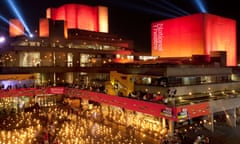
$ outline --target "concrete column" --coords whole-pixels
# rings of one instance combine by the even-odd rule
[[[52,52],[52,56],[53,66],[56,66],[56,57],[55,52]]]
[[[162,128],[166,128],[166,119],[164,118],[162,118]]]
[[[72,62],[73,60],[73,67],[79,67],[80,65],[80,53],[74,53],[73,58]]]
[[[215,114],[211,113],[210,118],[210,124],[211,130],[213,133],[214,129],[214,115]]]
[[[236,127],[236,108],[232,109],[231,109],[227,111],[227,115],[226,116],[227,120],[227,124],[232,127]]]
[[[172,136],[174,135],[174,121],[172,120],[168,120],[169,129],[168,132],[169,135]]]
[[[56,73],[54,71],[53,76],[53,86],[56,86]]]
[[[234,108],[233,111],[233,127],[236,128],[237,126],[237,124],[236,119],[237,121],[236,117],[237,113],[236,115],[236,108]]]
[[[205,128],[209,129],[210,130],[213,132],[214,132],[214,114],[212,113],[207,117],[208,118],[204,120],[210,121],[203,124]]]

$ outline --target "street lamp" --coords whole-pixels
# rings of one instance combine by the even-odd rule
[[[0,36],[0,44],[4,43],[6,39],[5,38],[4,36]]]

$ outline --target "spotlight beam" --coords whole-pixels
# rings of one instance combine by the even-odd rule
[[[21,22],[25,28],[29,36],[32,35],[32,34],[29,29],[29,28],[26,23],[22,16],[18,10],[18,9],[15,3],[13,1],[15,0],[7,0],[8,3],[11,8],[16,16]]]
[[[186,11],[182,9],[171,3],[166,0],[161,0],[161,2],[162,2],[166,5],[167,5],[180,12],[185,15],[189,15],[191,14]]]
[[[194,0],[195,4],[197,5],[199,9],[202,13],[206,13],[207,11],[202,0]]]
[[[177,16],[175,15],[174,15],[164,12],[158,11],[160,10],[155,10],[151,8],[147,8],[146,6],[137,5],[132,3],[126,2],[120,1],[122,2],[115,1],[111,4],[114,4],[118,6],[125,7],[125,8],[138,10],[148,13],[152,14],[159,15],[172,18]]]
[[[172,13],[174,13],[181,16],[184,15],[186,15],[176,10],[170,8],[163,5],[158,2],[157,2],[154,0],[155,1],[147,0],[143,0],[146,2],[153,5],[154,6],[156,6],[162,9],[164,9]]]
[[[22,30],[14,24],[10,22],[4,17],[0,15],[0,19],[4,22],[12,26],[17,30],[22,32]],[[23,32],[25,36],[26,35],[27,37],[27,34]]]
[[[4,17],[0,15],[0,19],[6,23],[9,24],[9,21]]]

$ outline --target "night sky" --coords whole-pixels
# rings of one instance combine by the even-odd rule
[[[239,27],[240,19],[240,7],[237,3],[239,2],[235,0],[13,0],[17,5],[23,16],[32,31],[38,29],[38,24],[39,18],[45,18],[45,12],[48,7],[58,7],[64,4],[71,3],[75,3],[91,5],[103,5],[109,7],[109,33],[116,34],[126,39],[134,40],[135,50],[141,52],[150,52],[150,43],[151,37],[150,28],[151,22],[172,18],[196,13],[200,13],[201,11],[195,1],[202,2],[208,13],[217,15],[237,20],[237,28]],[[12,18],[16,18],[13,13],[11,9],[7,4],[6,0],[1,0],[0,5],[0,15],[8,19]],[[8,27],[0,18],[0,33],[8,33]],[[171,7],[163,3],[165,1],[172,4]]]

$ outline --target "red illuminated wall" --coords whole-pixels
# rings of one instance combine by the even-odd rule
[[[75,4],[67,4],[57,8],[51,8],[47,9],[46,15],[48,15],[45,17],[55,20],[62,20],[66,21],[68,30],[69,29],[79,29],[91,31],[100,32],[108,32],[108,22],[108,17],[107,8],[105,7],[94,7],[85,5]]]
[[[227,65],[230,66],[236,66],[237,62],[236,64],[237,59],[236,56],[237,51],[236,50],[236,22],[237,21],[226,18],[225,18],[218,16],[207,14],[206,16],[205,14],[206,24],[205,22],[206,32],[206,47],[205,45],[206,50],[206,54],[210,54],[211,51],[226,51]]]
[[[201,14],[196,14],[188,16],[181,17],[152,23],[151,31],[152,43],[152,56],[169,57],[190,57],[193,55],[208,55],[212,51],[227,51],[227,65],[232,66],[236,65],[236,24],[235,20],[233,20],[209,14],[205,14],[199,13]]]
[[[203,26],[202,28],[203,23],[203,19],[202,15],[196,15],[193,17],[188,16],[157,22],[152,24],[152,54],[155,55],[162,57],[190,57],[194,54],[204,54],[204,47],[203,38],[204,40],[203,31]]]
[[[183,119],[190,119],[201,116],[206,116],[210,114],[209,103],[207,102],[202,102],[204,103],[200,103],[189,105],[178,106],[176,109],[177,112],[176,113],[177,116],[176,116],[178,120]],[[187,115],[182,115],[182,114],[186,114]]]

